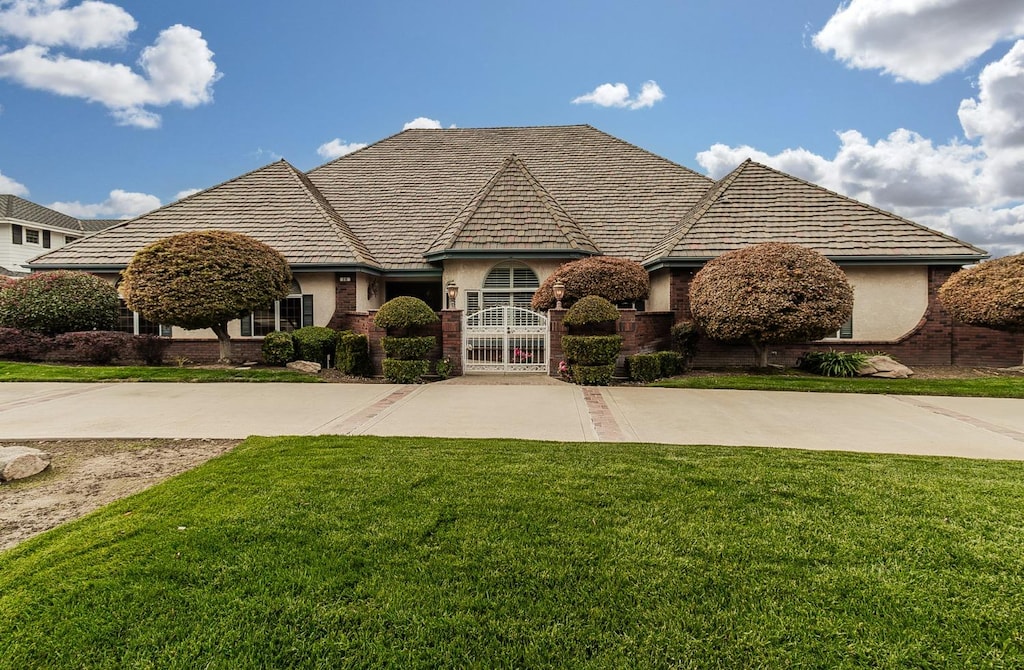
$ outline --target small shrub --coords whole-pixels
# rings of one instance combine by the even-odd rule
[[[681,354],[674,351],[664,351],[653,354],[658,359],[660,366],[660,377],[672,377],[686,372],[689,366],[689,360]]]
[[[424,359],[429,351],[434,347],[437,339],[433,336],[426,336],[422,337],[384,337],[381,341],[383,349],[387,358],[399,360],[417,360]]]
[[[37,361],[42,360],[53,345],[52,339],[39,333],[10,328],[0,327],[0,359],[15,361]]]
[[[573,365],[572,370],[573,380],[576,384],[592,386],[606,386],[610,384],[614,371],[614,364],[609,365]]]
[[[0,291],[0,326],[34,331],[50,335],[62,333],[114,328],[119,314],[119,301],[117,292],[112,284],[92,274],[78,271],[53,271],[29,275]]]
[[[562,302],[565,307],[569,307],[582,297],[590,295],[601,296],[613,303],[634,302],[642,300],[648,296],[650,287],[649,275],[642,265],[629,259],[604,256],[596,256],[566,263],[555,270],[538,288],[530,302],[534,310],[549,310],[557,304],[552,289],[556,282],[562,282],[565,288],[565,295]]]
[[[137,357],[143,361],[146,365],[154,366],[158,366],[163,364],[166,353],[172,342],[170,338],[159,337],[154,335],[145,334],[143,335],[134,336],[132,340],[132,347]]]
[[[291,334],[294,341],[296,359],[317,362],[326,367],[328,357],[334,357],[337,343],[337,332],[333,329],[321,326],[307,326],[295,330]]]
[[[627,367],[630,380],[643,383],[651,382],[662,376],[662,366],[660,358],[657,354],[651,353],[637,354],[627,358]]]
[[[868,360],[869,355],[861,352],[846,352],[830,350],[831,351],[818,351],[805,353],[797,363],[798,367],[818,375],[829,377],[850,377],[855,376],[857,372]]]
[[[622,337],[617,335],[603,336],[591,336],[563,335],[561,341],[564,353],[570,362],[582,365],[603,365],[614,364],[621,349]]]
[[[62,333],[54,338],[54,359],[75,362],[85,362],[103,365],[111,363],[114,359],[119,357],[131,347],[134,336],[128,333],[113,331],[86,331],[78,332]]]
[[[434,323],[439,320],[435,312],[421,299],[408,296],[399,296],[384,303],[374,317],[374,323],[377,327],[387,329],[413,329]]]
[[[582,327],[616,321],[620,316],[618,309],[605,298],[593,294],[579,299],[566,313],[563,321],[566,326],[575,327]]]
[[[425,360],[398,360],[385,358],[382,363],[384,375],[385,379],[390,382],[406,384],[419,382],[429,369],[429,362]]]
[[[274,331],[267,334],[264,338],[261,350],[264,362],[269,365],[283,366],[295,359],[295,350],[294,341],[290,333],[278,331]]]
[[[443,380],[447,379],[451,376],[453,369],[453,364],[450,358],[444,358],[437,361],[435,367],[435,372],[439,379]]]
[[[338,332],[335,363],[337,369],[344,374],[352,376],[369,376],[372,371],[372,365],[369,353],[369,343],[367,335],[355,333],[351,331]]]
[[[699,331],[696,325],[693,321],[680,321],[672,326],[671,331],[671,347],[673,351],[684,357],[684,367],[679,372],[685,371],[692,362],[696,354],[700,335]]]

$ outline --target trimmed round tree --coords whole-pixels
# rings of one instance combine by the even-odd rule
[[[414,383],[427,373],[429,366],[427,355],[437,342],[434,336],[414,336],[426,326],[435,323],[439,320],[435,312],[421,299],[409,296],[400,296],[390,300],[382,305],[374,317],[374,323],[377,327],[386,329],[389,334],[380,340],[386,356],[382,363],[385,379],[395,383]]]
[[[284,257],[268,245],[245,235],[226,231],[209,230],[178,234],[158,241],[138,251],[124,272],[121,288],[128,305],[151,321],[191,329],[211,328],[219,340],[221,361],[231,361],[231,342],[228,333],[228,323],[255,309],[261,308],[288,295],[291,282],[291,271]]]
[[[940,301],[955,319],[967,324],[1015,333],[1024,332],[1024,253],[984,262],[972,268],[964,269],[952,275],[939,290]]]
[[[648,295],[650,288],[648,273],[640,264],[627,259],[604,256],[595,256],[563,264],[542,283],[533,296],[531,305],[534,310],[547,310],[555,307],[556,301],[553,291],[554,284],[560,282],[565,286],[565,294],[561,304],[567,308],[583,297],[591,295],[602,297],[613,303],[644,300]]]
[[[53,335],[76,331],[109,330],[116,326],[119,314],[119,301],[117,291],[112,284],[92,274],[78,271],[53,271],[33,274],[11,283],[6,283],[0,290],[0,326]]]
[[[764,243],[729,252],[707,263],[694,278],[690,288],[690,304],[694,319],[702,331],[710,338],[723,341],[748,341],[754,347],[759,367],[767,367],[768,345],[818,340],[836,332],[852,314],[853,292],[845,274],[839,267],[817,252],[798,245],[782,243]]]

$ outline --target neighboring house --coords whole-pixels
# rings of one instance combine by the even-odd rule
[[[273,330],[326,324],[370,330],[366,314],[396,295],[415,295],[441,311],[448,285],[459,287],[454,307],[468,314],[499,305],[527,306],[534,289],[561,263],[599,253],[641,261],[651,274],[652,292],[645,306],[626,320],[627,353],[662,344],[673,321],[689,317],[688,283],[706,261],[732,249],[769,240],[798,243],[816,249],[844,268],[856,290],[853,320],[828,341],[780,349],[777,361],[790,362],[808,347],[839,346],[889,350],[911,363],[949,363],[970,358],[966,350],[957,351],[958,329],[935,301],[937,287],[956,269],[986,258],[984,250],[749,160],[718,182],[589,126],[520,128],[408,130],[304,173],[281,160],[37,258],[32,269],[78,268],[116,277],[139,247],[185,230],[222,229],[248,234],[271,245],[289,260],[296,280],[290,297],[231,324],[231,334],[257,349],[260,337]],[[535,335],[525,335],[518,355],[557,366],[558,342],[533,342]],[[746,363],[753,359],[748,347],[701,346],[707,363]],[[1020,358],[1017,339],[995,338],[984,356],[1011,364]],[[449,346],[468,324],[445,323],[445,354],[460,353]],[[485,341],[508,352],[511,346],[496,330]],[[174,337],[198,341],[213,334],[174,330]],[[505,369],[514,369],[507,354],[499,354]],[[462,358],[472,366],[474,354],[461,349]]]
[[[15,277],[25,276],[29,271],[28,261],[50,249],[57,249],[84,236],[122,222],[118,220],[80,220],[13,195],[1,194],[0,199],[0,275]]]

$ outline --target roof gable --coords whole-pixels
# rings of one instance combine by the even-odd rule
[[[17,219],[22,221],[31,222],[71,231],[81,232],[86,229],[78,219],[19,197],[14,195],[0,195],[0,217],[7,217]]]
[[[786,242],[803,245],[834,259],[959,259],[963,262],[984,258],[985,252],[971,245],[888,212],[852,199],[785,173],[747,159],[731,173],[712,186],[669,235],[654,247],[645,260],[648,265],[671,259],[705,260],[735,249],[767,241]]]
[[[582,254],[597,254],[599,250],[558,202],[533,176],[520,158],[513,154],[506,159],[495,173],[441,232],[424,254],[429,260],[453,253],[496,252],[511,250],[539,252],[567,252]]]
[[[264,242],[278,251],[293,265],[377,265],[371,254],[303,173],[281,160],[80,240],[73,244],[38,257],[30,264],[35,267],[69,264],[92,266],[125,266],[136,251],[151,243],[178,233],[208,229],[218,229],[244,234]]]

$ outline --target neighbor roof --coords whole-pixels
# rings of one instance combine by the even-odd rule
[[[84,238],[73,244],[38,257],[30,264],[34,269],[71,265],[100,268],[125,266],[139,249],[162,238],[193,230],[218,229],[250,235],[279,251],[294,267],[348,265],[375,268],[379,265],[303,173],[281,160],[101,232]]]
[[[987,256],[983,250],[890,213],[838,194],[811,183],[747,159],[732,172],[721,179],[704,195],[671,232],[643,259],[647,266],[677,262],[704,261],[732,250],[767,241],[787,242],[809,247],[837,261],[918,260],[922,262],[973,262]]]
[[[26,222],[35,223],[74,232],[81,233],[100,230],[118,222],[116,221],[102,220],[102,226],[98,225],[101,221],[81,220],[16,196],[4,193],[0,198],[0,218],[11,218]]]

